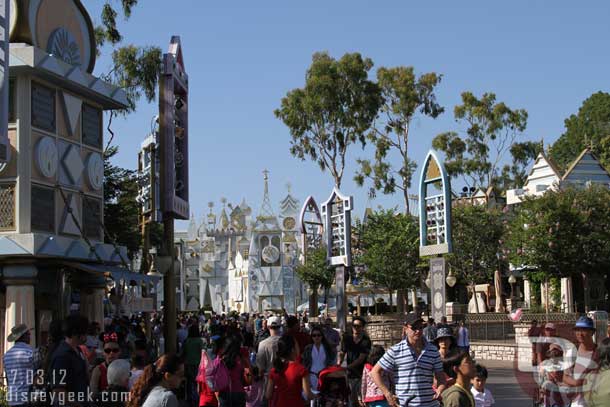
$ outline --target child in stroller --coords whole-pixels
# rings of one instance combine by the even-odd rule
[[[347,378],[347,372],[344,368],[337,366],[332,366],[319,371],[318,388],[319,397],[316,401],[317,407],[343,407],[348,405],[349,390]]]

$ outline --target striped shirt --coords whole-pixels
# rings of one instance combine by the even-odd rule
[[[7,398],[9,406],[15,406],[24,404],[28,404],[30,390],[33,383],[35,369],[37,369],[39,364],[38,353],[29,345],[23,342],[17,342],[3,356],[4,369],[8,385]]]
[[[443,371],[443,367],[438,349],[432,344],[424,340],[424,347],[418,358],[413,349],[406,339],[391,347],[378,362],[383,369],[394,374],[395,392],[400,401],[400,406],[416,407],[439,407],[439,402],[433,399],[435,393],[432,388],[434,373]]]

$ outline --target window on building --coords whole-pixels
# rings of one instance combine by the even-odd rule
[[[83,227],[86,237],[91,238],[96,240],[100,240],[101,230],[101,200],[95,198],[85,197],[83,207]]]
[[[82,141],[84,144],[98,148],[102,148],[102,114],[101,110],[92,106],[87,104],[82,104]]]
[[[33,82],[32,81],[31,92],[31,118],[32,126],[54,133],[56,130],[56,92],[52,89]]]
[[[53,189],[36,185],[32,185],[31,190],[31,227],[33,231],[38,231],[42,232],[55,233],[55,194]]]
[[[0,186],[0,231],[10,231],[16,229],[15,220],[15,183],[2,183]]]

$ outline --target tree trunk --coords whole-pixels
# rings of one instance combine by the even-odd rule
[[[582,277],[584,292],[584,301],[585,311],[586,313],[590,311],[590,298],[588,286],[588,281],[587,277],[585,273],[582,273]]]
[[[548,277],[545,277],[545,284],[544,282],[545,290],[545,313],[548,314],[549,314],[549,288]],[[547,319],[548,321],[548,316]]]
[[[324,289],[324,300],[325,308],[324,313],[325,311],[325,316],[328,317],[328,290],[329,290],[326,286]]]
[[[390,311],[392,311],[393,303],[393,291],[390,289],[388,289],[389,295],[389,301]]]
[[[397,301],[397,313],[402,314],[404,314],[405,310],[405,290],[403,289],[398,289],[397,292],[396,303]]]
[[[312,291],[311,295],[309,297],[309,316],[312,317],[316,317],[319,315],[318,310],[318,286],[313,286],[311,287]]]
[[[411,289],[411,299],[413,304],[413,308],[412,312],[418,313],[418,299],[417,290],[418,289],[415,288]]]
[[[409,197],[407,188],[406,187],[403,191],[403,194],[405,206],[405,214],[408,215],[410,214],[410,208]]]

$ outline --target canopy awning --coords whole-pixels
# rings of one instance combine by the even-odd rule
[[[115,280],[124,280],[128,281],[135,280],[133,281],[156,282],[162,277],[158,276],[151,276],[144,274],[131,272],[130,270],[116,266],[90,263],[70,262],[64,262],[65,266],[78,270],[93,273],[103,274]]]

